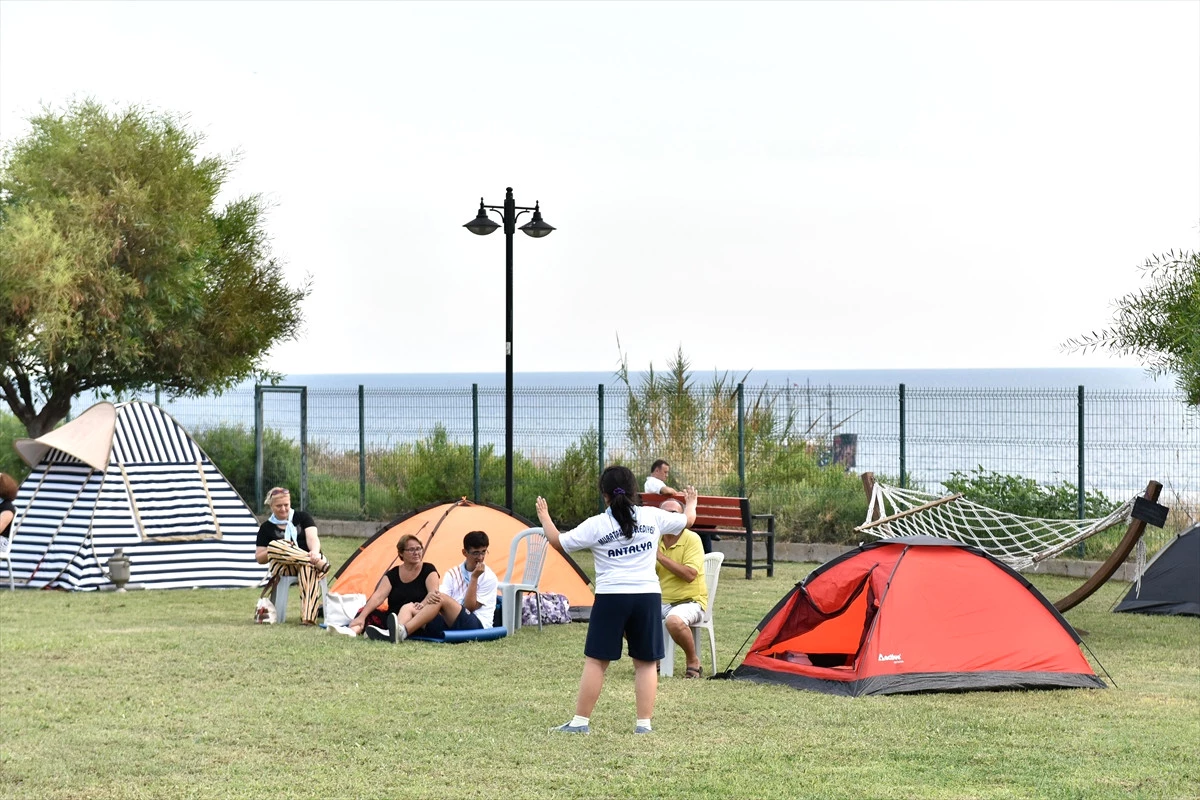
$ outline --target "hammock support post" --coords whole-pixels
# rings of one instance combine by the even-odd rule
[[[1143,519],[1133,518],[1124,537],[1097,572],[1076,590],[1054,604],[1060,613],[1067,611],[1085,600],[1110,578],[1127,558],[1145,531],[1146,523]],[[1156,481],[1150,481],[1142,498],[1152,503],[1156,503],[1163,487]]]

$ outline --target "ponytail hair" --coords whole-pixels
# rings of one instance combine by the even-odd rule
[[[605,469],[600,478],[599,487],[607,502],[614,519],[618,523],[625,538],[632,538],[635,521],[634,511],[636,492],[635,478],[631,470],[624,466],[612,465]]]

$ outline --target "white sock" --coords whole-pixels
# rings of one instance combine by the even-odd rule
[[[640,718],[636,720],[636,727],[643,727],[647,729],[652,729],[651,720],[649,719],[640,719]]]
[[[399,641],[403,641],[407,639],[408,633],[406,627],[402,624],[397,624],[397,637]]]
[[[569,724],[574,727],[589,725],[590,718],[585,716],[575,715]]]

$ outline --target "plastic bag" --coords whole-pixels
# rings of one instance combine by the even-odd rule
[[[562,624],[571,622],[568,599],[565,595],[553,593],[542,593],[540,597],[541,601],[541,619],[543,624]],[[536,625],[538,621],[536,600],[537,594],[527,593],[522,597],[521,618],[522,626]]]
[[[267,598],[263,597],[258,600],[254,614],[254,621],[258,624],[275,624],[277,620],[277,613],[274,604]]]
[[[325,598],[324,622],[329,626],[347,626],[366,604],[366,595],[360,593],[342,594],[328,593]]]

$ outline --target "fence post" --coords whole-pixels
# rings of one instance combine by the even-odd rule
[[[1084,385],[1078,385],[1077,417],[1078,435],[1077,433],[1078,449],[1077,463],[1078,467],[1077,502],[1078,519],[1085,519],[1085,394]]]
[[[604,383],[599,383],[598,388],[598,446],[597,450],[598,456],[598,475],[602,474],[605,467],[604,418]],[[598,497],[598,513],[604,513],[604,502],[602,497]]]
[[[906,472],[906,419],[905,396],[905,384],[900,382],[899,387],[899,469],[900,471],[899,480],[901,488],[906,488],[907,483]]]
[[[472,383],[472,418],[473,440],[472,450],[473,456],[473,484],[474,502],[479,503],[481,496],[481,477],[479,447],[479,396],[478,391],[479,387],[477,383]]]
[[[1077,485],[1077,515],[1079,519],[1085,519],[1085,459],[1084,455],[1085,445],[1085,409],[1084,386],[1079,384],[1077,403],[1077,466],[1078,470]],[[1082,558],[1085,554],[1085,544],[1082,540],[1078,546],[1078,557]]]
[[[745,427],[744,404],[744,384],[740,382],[737,386],[738,443],[738,456],[739,496],[746,497],[745,458]]]
[[[301,503],[300,508],[307,510],[311,507],[308,495],[308,471],[307,448],[307,387],[301,387],[300,394],[300,493]]]
[[[263,476],[264,462],[263,445],[264,425],[263,394],[261,384],[256,384],[254,392],[255,455],[254,477],[255,493],[254,513],[259,513],[263,506]]]
[[[365,394],[364,385],[360,384],[358,388],[358,421],[360,505],[360,515],[361,519],[367,519],[366,478],[365,433]]]
[[[161,385],[155,385],[155,398],[154,403],[156,406],[161,408],[162,405],[161,400]]]

